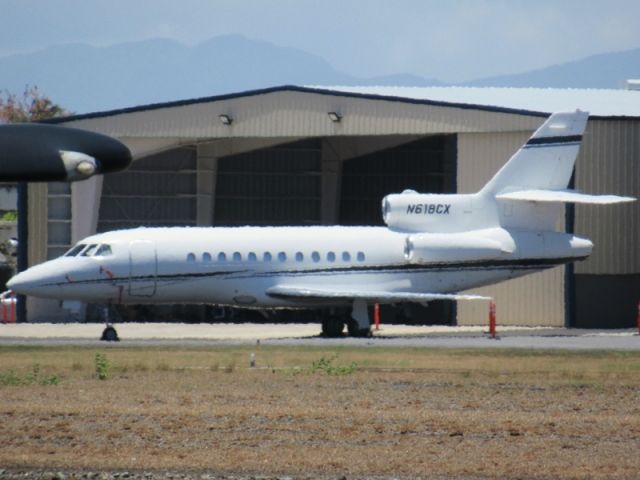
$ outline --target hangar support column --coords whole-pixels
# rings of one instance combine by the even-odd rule
[[[95,234],[97,230],[98,219],[103,183],[103,175],[98,175],[81,182],[75,182],[71,184],[71,245],[88,236]]]
[[[340,155],[339,151],[333,143],[331,138],[322,140],[321,151],[321,212],[320,216],[322,225],[330,225],[338,223],[340,183],[343,156]]]
[[[217,167],[217,158],[209,153],[198,148],[196,181],[197,185],[196,225],[201,226],[209,226],[214,223],[215,191],[215,183]]]

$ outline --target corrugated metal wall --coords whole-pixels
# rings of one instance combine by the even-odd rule
[[[563,326],[565,321],[564,304],[564,267],[558,267],[553,269],[512,280],[496,285],[472,290],[475,292],[493,297],[497,303],[498,322],[511,325],[526,325]],[[478,191],[530,137],[533,129],[528,131],[503,133],[471,133],[458,135],[458,193],[469,193]],[[488,320],[488,306],[486,302],[458,302],[458,325],[486,324]]]
[[[48,222],[47,220],[48,214],[48,184],[44,183],[30,183],[28,186],[28,229],[29,235],[28,256],[29,266],[47,261]]]
[[[601,194],[614,194],[640,197],[640,120],[605,120],[591,119],[588,124],[576,169],[576,188],[590,193]],[[631,274],[640,273],[640,201],[610,206],[584,205],[576,206],[575,232],[591,239],[595,245],[593,253],[588,260],[576,264],[575,269],[576,274]]]
[[[640,202],[604,206],[580,205],[576,207],[575,224],[576,233],[590,238],[594,243],[594,251],[589,259],[575,265],[575,317],[572,321],[574,326],[586,328],[627,328],[635,326],[638,300],[640,296]],[[603,194],[609,193],[640,197],[640,121],[636,119],[590,119],[584,139],[576,171],[576,187],[584,191]]]

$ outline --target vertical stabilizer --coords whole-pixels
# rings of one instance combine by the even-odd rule
[[[535,189],[550,190],[565,189],[569,183],[587,121],[589,112],[577,111],[569,113],[554,113],[547,120],[533,135],[510,159],[486,185],[480,192],[491,196],[514,191]]]

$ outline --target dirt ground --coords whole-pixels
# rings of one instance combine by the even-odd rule
[[[0,466],[9,470],[138,471],[212,472],[221,475],[275,475],[362,478],[370,477],[513,478],[637,478],[640,467],[640,353],[435,351],[426,349],[352,349],[272,348],[169,349],[5,348],[0,348]],[[249,368],[251,353],[256,355],[257,368]]]

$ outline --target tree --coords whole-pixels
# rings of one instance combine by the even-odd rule
[[[40,92],[37,86],[33,86],[27,85],[21,97],[8,91],[0,92],[0,122],[15,123],[19,123],[44,120],[49,118],[62,117],[72,114]]]

